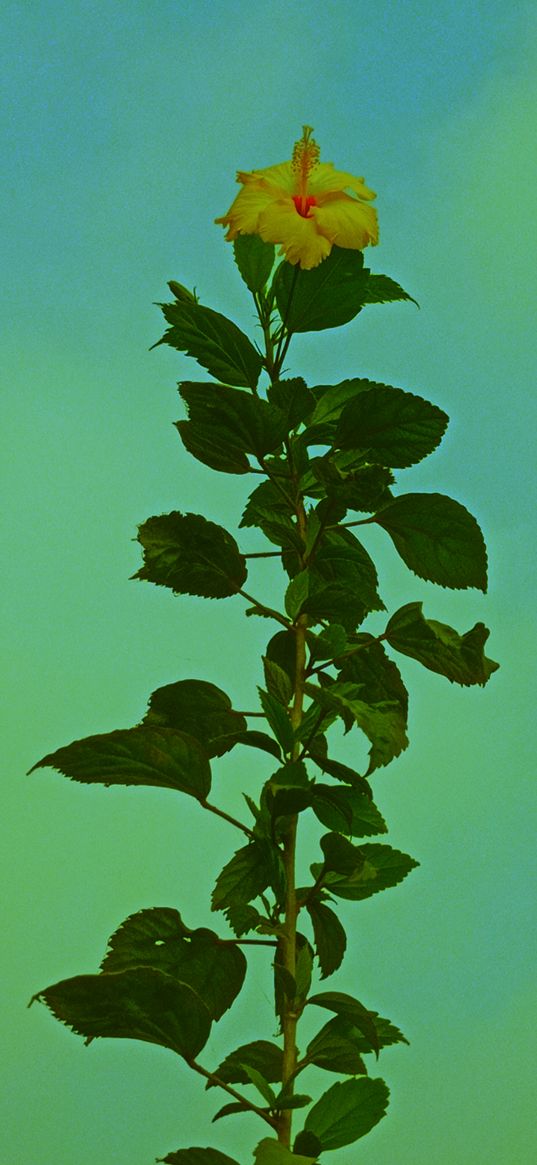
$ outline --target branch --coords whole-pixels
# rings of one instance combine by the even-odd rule
[[[227,821],[245,833],[249,838],[253,838],[254,834],[249,828],[233,817],[224,811],[205,800],[201,800],[200,803],[202,807]]]
[[[192,1069],[197,1072],[209,1081],[215,1086],[220,1087],[243,1105],[245,1109],[253,1112],[265,1121],[274,1129],[277,1127],[277,1122],[268,1112],[254,1104],[217,1076],[204,1068],[194,1060],[188,1060],[187,1062]]]

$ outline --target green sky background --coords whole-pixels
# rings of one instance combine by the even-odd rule
[[[451,593],[410,576],[379,529],[365,543],[379,563],[382,594],[389,610],[420,598],[427,614],[465,631],[480,619],[492,628],[488,653],[502,665],[485,690],[461,690],[405,659],[401,666],[411,694],[410,749],[375,779],[375,797],[390,826],[389,841],[422,863],[402,886],[343,911],[351,933],[349,955],[334,983],[401,1025],[412,1044],[385,1050],[379,1068],[393,1092],[389,1115],[368,1138],[337,1153],[339,1165],[524,1165],[537,1151],[534,1118],[534,920],[531,894],[535,634],[532,483],[535,423],[535,247],[537,19],[531,3],[364,3],[360,0],[275,1],[8,2],[3,5],[2,288],[5,449],[3,633],[5,657],[3,801],[7,809],[2,873],[6,962],[1,1157],[12,1165],[143,1165],[181,1146],[212,1144],[246,1162],[261,1132],[249,1115],[210,1127],[216,1101],[169,1051],[125,1040],[84,1044],[38,1007],[25,1010],[31,994],[65,976],[97,970],[108,936],[130,912],[152,905],[178,906],[189,925],[217,925],[207,905],[211,882],[237,842],[232,830],[171,792],[78,787],[49,770],[23,776],[38,758],[75,738],[136,723],[153,688],[180,678],[210,679],[231,693],[236,707],[252,707],[269,625],[242,617],[243,602],[183,599],[128,579],[140,564],[135,527],[149,515],[182,508],[236,528],[245,492],[244,480],[214,474],[186,456],[171,423],[182,414],[174,382],[205,375],[172,350],[147,351],[163,330],[153,302],[166,297],[166,279],[177,278],[252,334],[252,308],[215,219],[235,197],[234,172],[286,160],[304,122],[313,125],[324,159],[359,175],[376,191],[382,242],[367,260],[400,282],[421,304],[371,307],[348,327],[296,339],[289,353],[288,370],[314,384],[362,375],[424,394],[453,418],[440,452],[400,477],[402,488],[444,491],[467,505],[485,529],[491,560],[490,594]],[[212,1035],[202,1061],[214,1067],[225,1052],[245,1040],[274,1035],[269,973],[263,956],[252,958],[248,987]],[[219,802],[241,814],[241,792],[271,773],[270,758],[230,755],[214,768]],[[251,591],[278,599],[279,576],[259,567],[251,575]],[[341,742],[340,759],[364,755],[352,737]]]

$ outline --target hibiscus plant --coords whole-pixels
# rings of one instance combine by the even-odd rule
[[[314,984],[335,974],[344,958],[347,938],[337,905],[358,902],[400,883],[418,862],[379,839],[388,829],[373,798],[372,777],[407,748],[407,690],[395,658],[405,656],[461,685],[484,685],[497,665],[483,654],[488,631],[480,622],[464,634],[425,615],[417,600],[384,617],[374,562],[354,531],[372,524],[382,527],[411,573],[444,587],[486,589],[486,550],[478,523],[461,504],[440,493],[398,492],[394,475],[435,451],[449,422],[443,410],[407,390],[354,375],[335,385],[310,385],[283,372],[292,335],[338,327],[355,319],[366,305],[412,299],[394,280],[365,268],[362,249],[378,240],[373,195],[362,180],[322,162],[308,126],[288,163],[237,175],[242,188],[221,223],[227,227],[238,271],[253,298],[263,337],[262,351],[227,317],[201,304],[181,283],[169,282],[173,302],[161,305],[168,328],[160,341],[194,358],[213,379],[179,384],[187,417],[176,424],[185,451],[216,473],[256,476],[240,520],[240,539],[200,514],[175,511],[146,519],[137,532],[144,559],[135,577],[173,592],[221,600],[241,596],[248,614],[268,623],[258,704],[250,713],[234,709],[231,696],[207,680],[181,677],[151,693],[143,723],[75,741],[38,761],[81,783],[162,787],[190,797],[241,836],[241,844],[215,879],[211,909],[223,917],[218,932],[185,920],[176,905],[140,909],[113,932],[99,971],[63,980],[36,993],[57,1018],[89,1042],[98,1037],[126,1037],[163,1045],[226,1099],[216,1116],[247,1115],[259,1125],[254,1151],[256,1165],[308,1165],[367,1134],[385,1115],[389,1088],[370,1068],[383,1048],[406,1039],[398,1027],[374,1009],[378,1003]],[[212,1030],[241,991],[247,967],[245,951],[259,943],[273,963],[276,1024],[269,1014],[258,1039],[230,1049],[220,1065],[207,1064],[202,1053]],[[244,822],[210,799],[212,764],[231,750],[260,749],[271,774],[245,793]],[[370,747],[362,772],[333,757],[327,732],[337,723],[365,734]],[[283,574],[276,601],[273,578],[269,595],[252,595],[246,577],[251,558],[279,560]],[[218,1148],[193,1146],[167,1152],[166,1165],[238,1165]],[[304,884],[297,884],[296,831],[307,814],[320,833]],[[342,1077],[315,1099],[309,1095],[309,1067]],[[321,1025],[305,1047],[298,1031],[305,1010]],[[264,550],[249,552],[248,540],[253,527],[265,537]],[[263,717],[263,731],[248,726],[249,717]]]

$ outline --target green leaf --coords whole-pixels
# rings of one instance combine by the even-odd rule
[[[267,734],[254,730],[249,730],[236,734],[235,743],[253,747],[266,752],[279,760],[281,759],[281,750],[277,742]]]
[[[248,1112],[249,1110],[248,1105],[244,1102],[233,1102],[225,1105],[213,1116],[211,1123],[215,1123],[218,1120],[226,1116],[234,1114]]]
[[[156,1159],[163,1165],[238,1165],[238,1162],[220,1151],[209,1147],[190,1147],[172,1152],[162,1159]]]
[[[484,655],[483,649],[490,632],[482,623],[478,623],[470,630],[461,636],[451,627],[435,620],[427,620],[422,613],[422,603],[414,602],[404,606],[391,617],[384,635],[392,647],[405,655],[417,660],[430,670],[447,677],[450,681],[466,686],[478,684],[484,685],[499,665]]]
[[[294,1153],[306,1154],[312,1158],[317,1159],[323,1149],[318,1139],[313,1133],[302,1130],[298,1134],[295,1139],[293,1149]]]
[[[346,948],[346,933],[336,914],[327,905],[315,898],[311,898],[306,904],[313,928],[315,949],[321,972],[321,979],[325,978],[332,974],[341,964]]]
[[[401,286],[389,277],[381,274],[370,274],[367,285],[365,303],[381,303],[399,301],[404,300],[413,302],[416,306],[420,307],[415,299],[403,290]]]
[[[319,840],[324,856],[324,869],[348,876],[362,869],[364,860],[361,849],[355,846],[347,839],[338,833],[328,833]]]
[[[294,632],[290,630],[277,632],[271,639],[268,644],[266,650],[266,656],[284,670],[288,677],[294,694],[295,682],[296,660],[296,638]]]
[[[177,594],[188,594],[211,598],[220,598],[232,596],[243,586],[247,576],[246,562],[233,537],[222,527],[211,522],[200,515],[175,512],[149,518],[139,527],[138,540],[144,549],[144,566],[132,577],[167,587]]]
[[[84,783],[102,783],[108,787],[112,785],[131,785],[170,788],[186,793],[203,802],[207,797],[211,783],[211,772],[207,754],[198,741],[184,733],[174,729],[140,726],[134,728],[88,737],[70,744],[43,758],[30,771],[43,767],[52,767],[71,779]]]
[[[354,630],[368,612],[385,609],[377,590],[378,577],[374,563],[360,542],[348,529],[339,528],[325,532],[322,543],[316,553],[310,572],[311,576],[308,596],[302,604],[302,611],[309,614],[317,619],[321,618],[341,624],[347,631]]]
[[[240,526],[245,527],[258,526],[262,528],[271,515],[273,521],[283,515],[289,518],[293,517],[294,511],[293,502],[287,495],[286,489],[282,492],[271,479],[263,482],[252,491],[242,516]]]
[[[361,792],[370,799],[372,798],[371,789],[367,780],[360,774],[348,766],[327,756],[326,749],[326,740],[322,737],[315,737],[308,746],[309,755],[322,771],[342,782],[351,786]],[[324,790],[328,787],[323,786],[323,798]],[[320,746],[324,741],[324,747]]]
[[[331,830],[354,837],[362,837],[386,833],[387,827],[384,819],[376,806],[369,796],[356,787],[333,787],[316,783],[312,790],[312,808],[319,821]]]
[[[408,467],[420,461],[438,446],[446,429],[448,417],[442,410],[421,397],[392,386],[371,382],[365,382],[369,387],[346,404],[341,414],[335,436],[335,445],[342,449],[358,449],[367,454],[368,461],[395,468]]]
[[[363,256],[361,252],[334,246],[329,256],[317,267],[311,270],[302,270],[284,261],[278,268],[273,281],[273,288],[279,313],[288,332],[306,332],[340,326],[352,320],[361,309],[365,301],[369,270],[363,267]]]
[[[376,843],[365,843],[359,847],[364,860],[362,866],[349,875],[327,872],[323,879],[323,884],[330,893],[338,897],[356,901],[364,899],[376,893],[392,887],[401,882],[411,870],[419,865],[413,858],[389,846]],[[314,864],[311,868],[313,876],[317,878],[323,868],[318,864]]]
[[[311,582],[311,573],[307,570],[303,570],[296,574],[292,579],[287,588],[285,596],[285,610],[291,619],[296,619],[303,609],[309,595]]]
[[[275,248],[273,244],[262,241],[258,235],[239,234],[233,243],[234,257],[241,276],[249,290],[253,292],[262,292],[270,276],[274,262]]]
[[[339,624],[329,624],[319,635],[309,634],[307,640],[310,653],[310,657],[312,661],[319,659],[335,659],[347,649],[347,635],[345,629]]]
[[[394,700],[384,700],[373,704],[359,698],[362,690],[359,684],[350,682],[335,683],[324,689],[311,684],[306,684],[306,692],[320,707],[335,710],[343,719],[349,729],[353,721],[361,728],[371,743],[368,775],[377,768],[386,765],[407,747],[408,743],[405,731],[406,720],[402,717],[400,704]]]
[[[253,1084],[267,1104],[270,1108],[274,1107],[276,1096],[269,1083],[261,1073],[250,1065],[244,1064],[245,1072],[248,1078],[248,1082]]]
[[[235,745],[237,733],[245,732],[247,725],[245,717],[234,711],[228,695],[215,685],[201,680],[181,680],[156,689],[150,697],[148,709],[143,723],[152,726],[160,725],[181,730],[199,741],[209,756],[221,756]]]
[[[294,742],[294,733],[289,715],[278,699],[258,687],[260,699],[264,714],[274,734],[284,753],[291,753]]]
[[[292,1094],[286,1093],[284,1089],[276,1098],[273,1106],[276,1111],[295,1109],[305,1107],[311,1103],[312,1099],[309,1095],[294,1093]]]
[[[315,1157],[305,1156],[292,1152],[282,1144],[276,1140],[271,1138],[266,1138],[259,1143],[254,1152],[255,1165],[314,1165]]]
[[[308,487],[307,492],[313,496],[323,493],[327,496],[319,504],[317,511],[322,515],[322,507],[329,507],[329,523],[342,520],[347,509],[371,513],[392,498],[388,487],[393,484],[394,479],[390,469],[378,464],[367,464],[357,467],[345,467],[344,462],[348,454],[330,452],[321,457],[313,458],[309,464],[318,486]]]
[[[327,425],[331,426],[330,432],[339,418],[345,405],[356,396],[368,390],[371,383],[368,379],[352,378],[334,385],[320,385],[312,387],[311,391],[317,401],[314,412],[309,419],[309,427],[314,428]],[[329,440],[322,443],[331,443]]]
[[[226,436],[216,431],[197,427],[190,421],[183,420],[174,423],[178,431],[184,447],[191,455],[202,463],[217,471],[233,474],[244,474],[250,472],[250,464],[247,456],[237,448],[230,444]]]
[[[262,358],[245,334],[231,321],[224,316],[192,300],[184,299],[172,304],[159,304],[169,327],[153,347],[166,344],[195,358],[215,379],[234,386],[255,388],[262,368]]]
[[[180,395],[187,406],[190,424],[200,438],[222,442],[233,450],[260,458],[279,448],[288,430],[284,413],[272,404],[241,390],[216,384],[184,381],[179,384]]]
[[[246,1084],[250,1081],[246,1071],[248,1066],[262,1073],[264,1077],[268,1082],[274,1083],[282,1081],[283,1063],[283,1050],[275,1044],[265,1040],[259,1040],[242,1045],[228,1055],[216,1070],[214,1074],[225,1083],[235,1083]],[[207,1087],[213,1086],[209,1080]]]
[[[305,1129],[314,1133],[319,1139],[324,1151],[336,1149],[354,1142],[369,1132],[385,1115],[389,1096],[389,1091],[383,1080],[363,1077],[334,1084],[311,1109],[306,1118]]]
[[[247,904],[258,896],[270,885],[274,878],[274,859],[267,845],[255,840],[238,850],[223,869],[218,877],[212,896],[212,910],[225,910],[235,906]]]
[[[117,972],[143,965],[154,967],[176,978],[196,990],[208,1009],[212,1019],[218,1020],[231,1005],[242,988],[246,971],[246,960],[242,952],[234,943],[222,942],[212,930],[204,929],[187,930],[177,911],[169,908],[149,908],[130,915],[109,940],[109,949],[101,965],[103,972]]]
[[[136,1039],[166,1047],[188,1060],[193,1059],[205,1045],[210,1034],[211,1020],[209,1011],[198,994],[189,986],[155,968],[139,966],[119,973],[79,976],[61,981],[36,994],[33,999],[46,1003],[55,1017],[89,1042],[98,1037],[125,1038]]]
[[[293,685],[286,671],[277,663],[264,655],[263,662],[265,680],[269,694],[281,704],[286,709],[293,695]]]
[[[300,377],[273,382],[268,389],[267,394],[270,404],[275,406],[285,414],[287,421],[286,429],[288,433],[292,431],[305,421],[316,405],[315,398],[306,385],[305,381]]]
[[[358,635],[353,642],[358,649],[344,661],[338,676],[340,682],[361,686],[360,696],[365,696],[366,700],[353,702],[352,711],[359,725],[371,741],[369,772],[388,763],[409,745],[406,733],[408,710],[408,694],[397,666],[387,655],[382,644],[367,635]]]
[[[398,496],[374,516],[374,520],[387,531],[403,561],[418,576],[446,587],[461,589],[472,587],[485,591],[487,586],[487,555],[482,533],[474,517],[459,503],[441,494],[411,494]]]
[[[359,1029],[372,1049],[378,1053],[380,1047],[375,1022],[378,1013],[369,1010],[355,998],[345,993],[337,992],[323,992],[309,998],[308,1003],[325,1008],[342,1017]]]
[[[343,1016],[336,1016],[320,1030],[307,1047],[306,1056],[308,1062],[326,1070],[351,1075],[367,1075],[367,1068],[358,1050],[363,1050],[364,1038],[357,1028]],[[368,1051],[370,1046],[366,1042]]]

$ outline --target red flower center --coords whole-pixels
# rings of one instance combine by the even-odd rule
[[[296,195],[292,197],[298,214],[305,218],[312,217],[309,212],[311,206],[317,205],[317,199],[313,196],[308,196]]]

